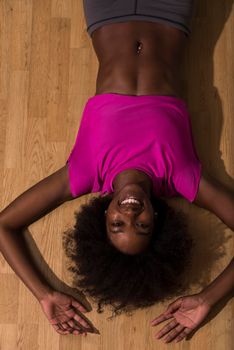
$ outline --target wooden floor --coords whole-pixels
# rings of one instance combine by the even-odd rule
[[[64,165],[74,143],[84,105],[89,97],[94,96],[98,62],[85,28],[82,0],[0,0],[0,184],[0,208],[4,208],[25,190]],[[162,326],[150,327],[149,322],[166,308],[166,304],[158,304],[144,310],[139,310],[130,317],[122,315],[111,321],[107,320],[111,313],[108,307],[103,314],[96,314],[96,304],[87,316],[101,334],[87,336],[59,335],[48,322],[35,298],[0,255],[0,350],[31,350],[35,349],[52,350],[94,349],[107,350],[142,350],[174,348],[209,350],[233,350],[232,340],[234,325],[234,298],[221,303],[205,324],[187,340],[178,343],[164,344],[152,337]],[[198,0],[193,23],[193,31],[183,67],[184,71],[184,97],[189,104],[194,137],[200,159],[207,170],[232,190],[234,186],[234,34],[234,13],[231,0]],[[189,216],[189,227],[197,243],[194,249],[190,278],[192,287],[189,293],[196,292],[206,285],[224,269],[233,256],[233,232],[212,214],[180,199],[169,199],[168,203],[185,211]],[[26,238],[46,276],[62,291],[71,286],[71,277],[68,273],[62,246],[61,233],[74,224],[74,211],[94,194],[90,194],[77,200],[68,202],[30,226]]]

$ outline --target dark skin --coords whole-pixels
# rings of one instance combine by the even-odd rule
[[[114,192],[112,196],[112,200],[109,205],[108,209],[105,213],[106,217],[106,225],[108,236],[112,243],[120,249],[120,250],[129,254],[135,254],[146,248],[151,238],[154,227],[154,218],[157,214],[154,210],[150,201],[150,197],[152,190],[152,183],[147,174],[137,170],[125,170],[116,176],[113,182]],[[144,206],[140,208],[133,204],[129,204],[122,206],[119,205],[118,201],[127,197],[129,195],[135,195],[142,200]]]
[[[91,38],[99,63],[95,95],[107,93],[113,93],[129,95],[167,95],[180,97],[179,74],[180,65],[188,38],[183,31],[163,24],[144,21],[128,21],[128,22],[108,24],[96,29],[92,34]],[[158,217],[152,206],[150,199],[152,192],[152,182],[149,176],[142,171],[131,169],[118,173],[113,182],[114,193],[108,195],[113,198],[106,212],[106,226],[108,238],[119,250],[132,254],[143,251],[148,246],[154,227],[154,216]],[[138,209],[132,204],[121,208],[117,201],[125,198],[127,194],[134,195],[141,198],[144,203],[144,208]]]
[[[159,94],[180,96],[177,86],[180,59],[187,39],[183,32],[160,24],[137,21],[103,26],[93,33],[93,39],[100,63],[96,94],[105,93],[122,93],[135,95],[146,94]],[[0,212],[0,238],[1,252],[12,268],[36,297],[48,319],[58,333],[62,334],[83,332],[83,327],[88,325],[80,312],[84,310],[81,303],[70,296],[53,289],[43,277],[34,263],[21,231],[62,204],[76,198],[71,193],[68,164],[40,181],[25,191]],[[149,200],[152,189],[151,182],[147,175],[137,170],[132,170],[119,173],[114,180],[114,192],[110,195],[112,200],[107,211],[107,225],[111,222],[113,216],[120,216],[125,225],[122,233],[111,236],[112,242],[122,250],[133,252],[144,248],[147,238],[137,234],[137,230],[144,229],[138,225],[143,221],[149,224],[152,212]],[[158,324],[167,319],[174,318],[158,333],[159,337],[165,336],[166,340],[170,341],[175,338],[180,341],[195,328],[200,324],[211,307],[229,293],[233,288],[234,259],[230,263],[222,273],[209,285],[197,294],[177,299],[168,307],[167,311],[157,317],[154,321],[154,325]],[[234,231],[234,200],[233,193],[222,184],[205,172],[201,177],[198,192],[193,203],[217,215],[230,229]],[[145,198],[144,211],[137,213],[133,210],[118,210],[118,199],[129,190],[137,192]],[[138,53],[136,42],[140,38],[143,45]]]

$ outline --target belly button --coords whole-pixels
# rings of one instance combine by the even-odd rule
[[[137,53],[141,53],[139,52],[141,51],[143,46],[141,42],[137,42]]]

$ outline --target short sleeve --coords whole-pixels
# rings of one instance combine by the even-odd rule
[[[187,167],[180,172],[176,173],[173,177],[173,183],[175,190],[190,202],[192,203],[195,199],[199,188],[199,185],[201,177],[202,165],[200,161],[199,161],[194,164]]]
[[[85,160],[84,156],[79,154],[73,151],[66,162],[66,165],[68,162],[68,168],[70,187],[70,191],[73,197],[75,198],[91,192],[92,187],[91,174],[92,176],[91,170],[89,164],[87,164],[87,160]]]
[[[70,192],[74,198],[91,192],[93,184],[93,168],[91,152],[91,148],[89,134],[89,128],[85,118],[82,118],[79,129],[77,134],[75,143],[69,156],[66,162],[66,165],[68,162],[68,168],[70,187]]]

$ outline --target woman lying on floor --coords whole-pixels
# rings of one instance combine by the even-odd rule
[[[99,68],[95,95],[89,98],[84,109],[75,143],[65,166],[24,192],[0,213],[0,249],[6,260],[39,301],[45,314],[57,332],[61,334],[80,334],[92,331],[82,315],[84,308],[77,300],[70,296],[52,289],[39,275],[28,255],[23,252],[23,238],[13,232],[21,230],[64,203],[89,193],[100,192],[100,196],[93,198],[76,213],[76,226],[64,236],[64,246],[66,253],[76,265],[71,268],[77,287],[81,288],[98,302],[99,313],[103,304],[111,304],[117,313],[124,310],[152,305],[181,290],[181,277],[189,260],[192,242],[186,232],[185,217],[168,206],[161,197],[179,196],[214,213],[230,228],[234,230],[234,197],[220,184],[205,173],[196,151],[192,134],[190,116],[185,102],[180,96],[178,71],[190,32],[192,5],[191,0],[163,1],[148,0],[136,1],[134,7],[126,1],[86,0],[84,6],[87,29],[100,64]],[[171,303],[165,312],[154,320],[152,325],[173,318],[158,334],[158,338],[166,334],[166,341],[181,340],[201,323],[215,303],[233,289],[234,263],[233,259],[225,270],[205,289],[191,296],[182,297]]]

